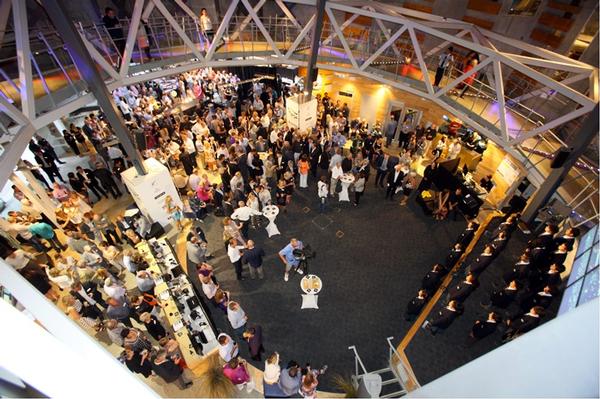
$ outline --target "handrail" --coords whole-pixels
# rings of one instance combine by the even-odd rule
[[[361,375],[368,374],[368,372],[365,367],[357,351],[356,346],[353,345],[348,347],[348,349],[353,351],[355,356],[355,374],[357,377]],[[359,373],[358,365],[359,365],[360,365],[364,373],[360,374]]]

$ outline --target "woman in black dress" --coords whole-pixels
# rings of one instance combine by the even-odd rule
[[[158,341],[166,336],[166,332],[164,328],[158,319],[154,316],[147,312],[140,314],[140,321],[143,322],[148,332],[154,339]]]

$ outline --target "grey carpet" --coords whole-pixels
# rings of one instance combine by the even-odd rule
[[[385,337],[394,336],[396,344],[409,329],[410,323],[404,321],[403,314],[407,302],[416,294],[423,276],[433,263],[443,260],[452,243],[465,226],[465,221],[449,221],[437,222],[423,214],[421,208],[412,201],[405,207],[399,206],[398,199],[393,202],[384,200],[385,191],[374,187],[372,178],[367,184],[367,189],[359,207],[329,199],[329,209],[324,216],[319,216],[315,182],[309,178],[310,188],[296,191],[287,214],[279,214],[276,222],[282,234],[269,239],[263,226],[257,230],[250,230],[250,237],[267,252],[264,280],[250,280],[248,272],[244,272],[246,280],[238,282],[222,245],[221,219],[210,215],[202,226],[208,236],[209,246],[215,256],[212,263],[222,287],[231,292],[232,299],[239,301],[249,317],[249,325],[256,324],[263,326],[265,352],[279,351],[284,366],[291,358],[302,364],[309,362],[314,366],[329,365],[329,371],[320,381],[319,389],[334,390],[330,377],[335,374],[349,375],[354,372],[354,357],[348,346],[355,345],[369,372],[386,366],[388,349]],[[316,249],[317,257],[309,262],[310,272],[319,276],[323,281],[318,310],[301,310],[300,275],[292,276],[287,283],[283,281],[283,265],[276,254],[293,236]],[[227,320],[219,310],[212,308],[213,318],[218,329],[230,332]],[[413,354],[424,359],[430,358],[431,352]],[[248,358],[245,344],[241,342],[242,356]],[[340,239],[335,235],[338,231],[344,233]],[[265,364],[253,362],[262,369]]]

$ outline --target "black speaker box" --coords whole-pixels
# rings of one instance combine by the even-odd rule
[[[561,148],[560,148],[554,153],[552,161],[550,166],[554,169],[562,167],[567,159],[571,152],[571,150],[563,147]]]

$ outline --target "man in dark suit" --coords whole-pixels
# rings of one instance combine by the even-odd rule
[[[102,296],[96,284],[91,281],[82,283],[80,282],[76,282],[72,285],[70,293],[72,296],[81,301],[84,306],[90,306],[106,308],[107,305]]]
[[[462,308],[460,304],[456,301],[450,301],[447,306],[441,309],[437,312],[432,320],[426,324],[426,329],[427,327],[434,336],[439,330],[444,330],[449,327],[452,323],[462,312]]]
[[[119,189],[113,177],[113,173],[108,169],[100,162],[96,162],[96,168],[93,172],[93,174],[100,182],[102,186],[106,191],[110,191],[114,199],[122,196],[123,194]]]
[[[479,227],[479,224],[473,221],[469,222],[466,229],[461,233],[457,239],[456,243],[457,243],[461,244],[462,248],[465,248],[470,243],[473,238],[475,233]]]
[[[481,303],[481,306],[486,309],[490,308],[492,306],[503,309],[505,309],[516,299],[518,292],[518,284],[516,280],[512,280],[505,288],[498,290],[494,291],[490,296],[490,303]]]
[[[401,170],[401,166],[397,164],[388,176],[387,183],[387,187],[385,199],[390,198],[390,200],[394,200],[394,196],[397,189],[401,186],[405,175]]]
[[[92,191],[98,198],[99,201],[103,195],[108,199],[108,194],[100,186],[93,172],[89,169],[85,169],[80,166],[76,166],[76,176],[80,182],[82,182],[86,188]]]
[[[418,293],[417,297],[413,298],[407,305],[405,316],[405,321],[412,321],[416,319],[427,302],[428,295],[426,290],[420,289]]]
[[[523,315],[513,319],[507,321],[508,328],[503,336],[503,340],[509,340],[521,335],[533,329],[539,325],[543,314],[544,309],[538,306],[531,308],[529,312]]]
[[[438,288],[441,283],[443,277],[447,272],[441,264],[435,264],[432,269],[425,276],[422,281],[422,288],[428,291],[430,294]]]
[[[464,249],[462,245],[458,243],[456,243],[453,247],[448,255],[447,254],[445,266],[447,270],[449,270],[453,268],[462,255],[464,251]]]
[[[382,189],[384,183],[385,177],[390,169],[389,155],[385,153],[381,153],[377,158],[375,162],[376,171],[375,186],[379,185]]]
[[[473,275],[478,276],[491,264],[494,258],[494,254],[493,247],[489,244],[484,247],[484,251],[469,265],[468,269]]]
[[[479,285],[473,274],[469,273],[464,280],[455,285],[449,289],[448,294],[448,300],[451,301],[464,302],[468,297]]]
[[[65,181],[61,175],[55,163],[53,158],[49,155],[45,153],[40,149],[37,149],[34,153],[34,157],[36,162],[44,171],[47,175],[51,182],[54,183],[55,181],[56,176],[60,181],[64,183]]]
[[[246,329],[243,333],[243,338],[247,341],[248,345],[249,352],[252,360],[259,361],[261,360],[261,353],[264,352],[263,343],[262,329],[260,325],[256,325]]]
[[[500,316],[494,312],[490,312],[486,320],[484,321],[480,320],[476,320],[471,330],[470,337],[476,340],[482,339],[483,338],[494,333],[497,329],[498,322],[500,321]]]
[[[525,281],[530,273],[530,267],[529,256],[526,254],[522,254],[518,262],[514,265],[512,269],[505,273],[503,277],[504,281],[508,283],[513,280],[521,281]]]
[[[576,239],[580,234],[580,230],[577,228],[568,228],[562,236],[555,238],[554,243],[554,247],[558,247],[561,244],[567,244],[567,251],[571,251],[573,249],[574,243]]]

